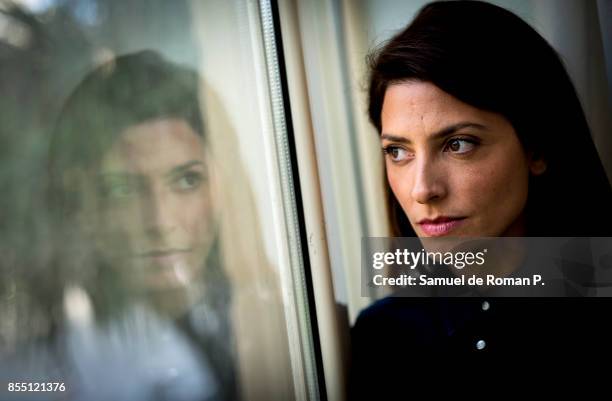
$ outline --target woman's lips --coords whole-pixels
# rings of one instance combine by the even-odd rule
[[[150,290],[167,290],[184,287],[190,281],[190,266],[188,260],[191,250],[187,249],[166,249],[162,250],[155,250],[138,254],[138,259],[145,263],[141,272],[143,274],[142,279],[145,287]]]
[[[173,268],[178,265],[184,263],[186,257],[189,252],[186,250],[156,250],[154,251],[146,252],[139,255],[142,258],[149,261],[155,265],[166,268]]]
[[[447,217],[443,216],[435,219],[424,219],[418,222],[421,229],[426,235],[431,237],[447,235],[458,226],[461,225],[465,217]]]

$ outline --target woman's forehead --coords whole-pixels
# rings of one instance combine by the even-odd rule
[[[177,166],[196,161],[204,162],[205,152],[203,140],[190,126],[186,121],[178,119],[155,119],[126,128],[117,139],[104,154],[101,160],[100,167],[101,171],[116,170],[146,174],[153,174],[157,172],[164,172]]]
[[[419,81],[410,81],[391,85],[386,91],[381,115],[382,129],[382,135],[412,137],[426,139],[453,126],[476,127],[493,129],[498,126],[507,124],[506,118],[498,114],[482,110],[463,102],[442,90],[432,83]]]

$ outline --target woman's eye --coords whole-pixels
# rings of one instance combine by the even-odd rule
[[[406,160],[410,158],[410,154],[407,150],[397,146],[388,146],[384,148],[383,149],[384,153],[394,162],[401,162]]]
[[[175,188],[181,191],[187,191],[198,188],[202,182],[203,178],[201,174],[197,172],[188,172],[179,177],[175,182]]]
[[[135,192],[134,186],[129,183],[125,182],[120,182],[116,183],[111,183],[103,184],[101,189],[101,193],[103,197],[113,199],[119,199],[126,198],[132,196]]]
[[[456,154],[462,154],[467,153],[474,149],[476,145],[473,140],[464,139],[460,138],[450,139],[445,148],[445,151],[449,151]]]

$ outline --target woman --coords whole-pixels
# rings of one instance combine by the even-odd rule
[[[81,378],[74,387],[79,397],[102,399],[120,395],[126,399],[148,399],[154,395],[163,399],[236,399],[238,392],[235,375],[232,328],[230,322],[230,286],[219,257],[218,231],[211,182],[211,166],[198,97],[199,79],[194,72],[170,63],[154,52],[146,51],[116,58],[97,68],[80,83],[65,105],[52,141],[51,156],[51,200],[62,242],[60,262],[65,275],[75,283],[66,291],[65,308],[70,329],[65,336],[66,355],[72,355],[71,367]],[[79,321],[78,305],[87,304],[90,297],[95,320],[103,327],[95,330]],[[148,347],[158,350],[154,355],[142,350]],[[119,345],[107,339],[114,336],[120,338]],[[132,373],[140,379],[121,380]],[[93,348],[87,344],[92,337],[96,339]],[[94,384],[90,378],[100,377]]]
[[[537,32],[515,15],[495,5],[473,1],[433,2],[422,9],[413,22],[372,55],[369,88],[369,118],[378,131],[384,152],[389,212],[394,235],[410,237],[561,236],[610,236],[612,232],[612,191],[595,148],[578,97],[556,52]],[[488,360],[488,369],[505,360],[499,356],[529,357],[537,363],[549,363],[552,354],[585,356],[612,352],[600,323],[611,305],[604,299],[416,299],[386,298],[363,310],[353,329],[352,395],[357,398],[397,396],[401,390],[393,384],[404,375],[413,378],[441,378],[441,373],[411,367],[432,363],[442,370],[441,360],[450,363],[452,356],[463,355],[462,362]],[[386,350],[377,346],[383,337],[387,344],[403,344]]]

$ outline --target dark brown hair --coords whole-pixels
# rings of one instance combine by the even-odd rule
[[[63,187],[62,175],[65,171],[76,167],[81,168],[94,165],[125,128],[150,120],[165,118],[176,118],[186,121],[198,135],[205,137],[205,127],[201,116],[200,103],[198,95],[199,79],[196,72],[168,61],[157,52],[148,50],[116,57],[94,69],[84,78],[70,95],[61,112],[51,140],[49,163],[50,183],[48,193],[53,209],[62,213],[69,213],[78,206],[78,199]]]
[[[527,236],[608,236],[612,234],[612,190],[592,140],[587,122],[573,85],[557,53],[535,30],[513,13],[494,5],[478,1],[442,1],[427,4],[409,25],[369,56],[369,118],[374,126],[381,132],[381,111],[386,90],[392,84],[412,80],[430,82],[461,101],[478,108],[503,115],[513,126],[524,148],[545,160],[548,168],[543,175],[530,178],[527,206]],[[416,236],[405,215],[387,184],[389,213],[395,235]]]

